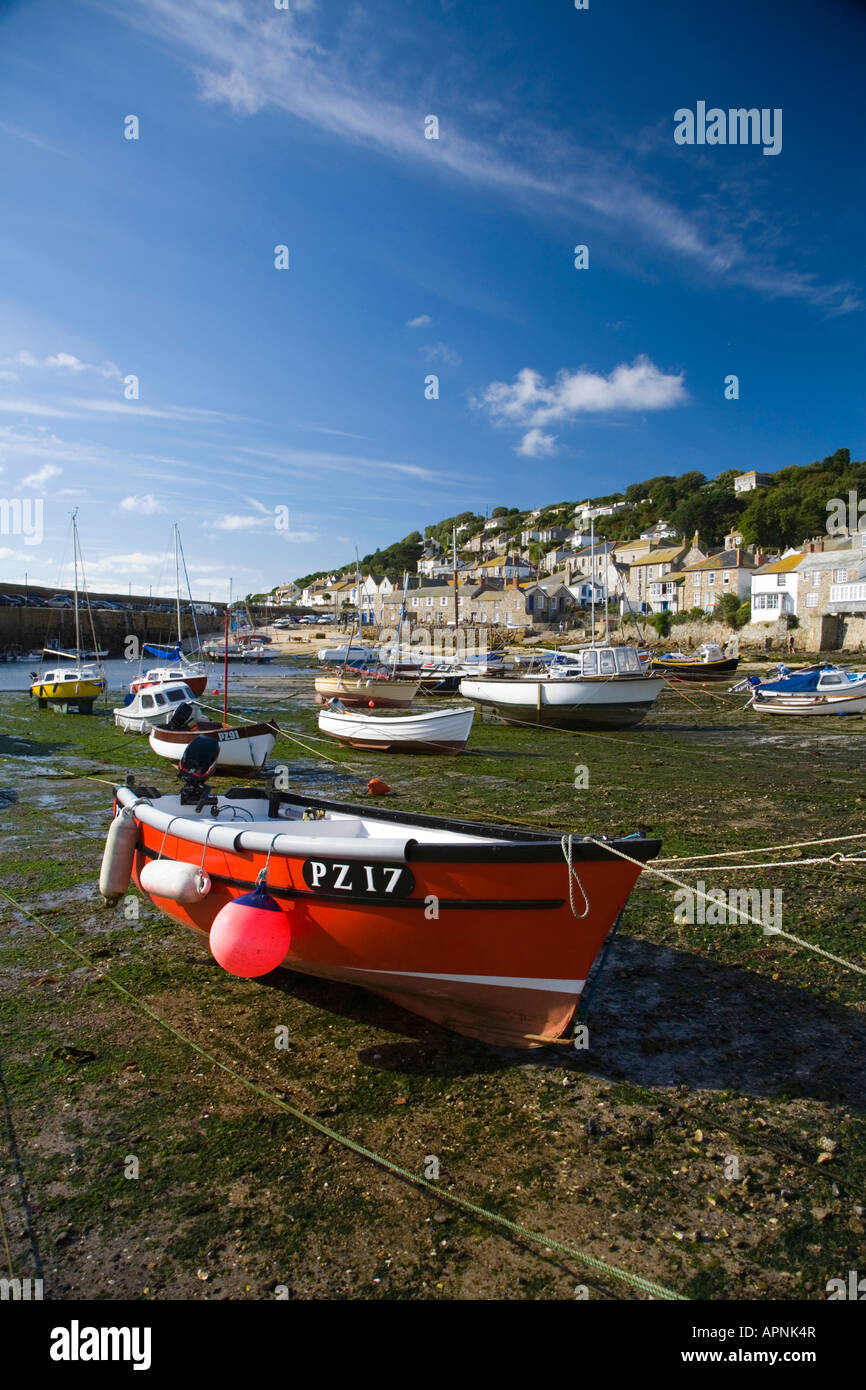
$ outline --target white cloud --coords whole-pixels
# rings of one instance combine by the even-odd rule
[[[60,475],[62,470],[51,464],[47,464],[34,473],[21,478],[21,486],[44,492],[47,482]]]
[[[29,368],[67,371],[75,375],[87,372],[94,372],[106,379],[120,379],[121,375],[119,368],[112,362],[106,360],[99,364],[92,364],[83,361],[76,356],[65,352],[59,352],[40,359],[27,350],[22,350],[13,356],[0,360],[0,365],[7,367],[16,366]]]
[[[202,523],[206,528],[224,531],[241,531],[263,526],[273,522],[272,517],[242,515],[238,514],[224,514],[216,518]]]
[[[425,346],[420,349],[422,355],[429,363],[440,361],[447,365],[458,366],[462,360],[458,354],[444,343],[440,341],[434,344]]]
[[[542,435],[540,427],[555,423],[567,423],[584,415],[666,409],[681,404],[686,398],[683,374],[665,374],[646,357],[640,355],[630,366],[622,362],[607,377],[583,368],[573,371],[561,370],[550,385],[532,368],[522,368],[511,383],[493,382],[472,403],[475,408],[486,410],[494,425],[510,425],[530,429],[520,450],[531,455],[534,448],[549,453],[553,437]]]
[[[556,437],[537,428],[531,428],[524,436],[520,443],[514,451],[526,457],[536,458],[553,455],[556,450]]]
[[[416,328],[430,326],[434,320],[427,314],[422,314],[407,321],[407,327],[412,328]]]
[[[154,515],[165,511],[164,505],[151,493],[140,495],[129,495],[121,500],[120,507],[126,511],[139,513],[143,515]]]

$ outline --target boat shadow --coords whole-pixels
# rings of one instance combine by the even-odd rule
[[[728,1091],[756,1097],[798,1097],[866,1109],[866,1018],[834,1001],[736,965],[726,965],[692,953],[621,935],[614,941],[601,982],[583,1019],[588,1028],[588,1048],[580,1051],[558,1045],[529,1051],[488,1046],[457,1036],[361,989],[279,971],[261,982],[325,1011],[401,1037],[397,1040],[383,1039],[358,1050],[359,1061],[376,1069],[406,1074],[452,1076],[494,1073],[514,1066],[565,1067],[607,1080],[650,1088],[685,1087],[693,1091]],[[744,953],[772,949],[783,971],[786,947],[744,946]]]

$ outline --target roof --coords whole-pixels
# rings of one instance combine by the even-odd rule
[[[704,560],[685,567],[685,572],[704,571],[741,567],[755,569],[755,563],[752,556],[740,550],[739,557],[736,548],[711,555]]]
[[[598,556],[610,555],[617,548],[614,542],[597,542],[594,548],[594,554]],[[584,547],[576,552],[576,558],[591,557],[593,553],[592,545]]]
[[[633,563],[635,568],[645,564],[672,563],[681,558],[685,547],[681,544],[673,548],[651,550]]]
[[[757,572],[758,577],[768,574],[786,573],[795,571],[806,557],[804,552],[797,552],[761,567]]]

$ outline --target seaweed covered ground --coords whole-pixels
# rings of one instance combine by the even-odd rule
[[[827,1281],[864,1264],[866,1041],[863,976],[752,924],[692,925],[678,923],[673,886],[642,876],[586,1012],[588,1047],[520,1053],[492,1049],[451,1035],[361,991],[278,972],[259,983],[227,978],[194,939],[141,900],[138,921],[102,906],[95,885],[115,780],[132,769],[169,788],[173,769],[152,757],[146,740],[117,731],[107,708],[89,718],[37,711],[23,695],[0,696],[0,885],[18,906],[0,897],[0,1196],[15,1275],[43,1275],[46,1298],[231,1298],[474,1299],[646,1298],[645,1292],[460,1211],[316,1132],[273,1105],[272,1094],[409,1170],[525,1227],[694,1299],[825,1299]],[[761,720],[724,686],[665,694],[638,730],[587,734],[518,729],[478,718],[465,754],[455,759],[362,754],[318,741],[309,674],[289,665],[234,680],[233,712],[274,714],[286,732],[274,753],[311,792],[361,800],[371,775],[388,780],[394,806],[585,832],[630,832],[643,825],[663,840],[663,857],[708,854],[864,833],[862,770],[863,719]],[[859,849],[857,840],[756,856],[797,866],[700,873],[707,888],[781,889],[783,930],[863,968],[864,863],[799,863]],[[51,928],[134,996],[121,995],[46,930]],[[262,1089],[255,1093],[212,1063],[212,1056]]]

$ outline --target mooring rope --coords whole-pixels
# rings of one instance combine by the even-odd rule
[[[600,1274],[620,1281],[658,1298],[675,1301],[689,1301],[686,1297],[661,1284],[617,1267],[556,1239],[537,1232],[468,1200],[397,1164],[300,1110],[222,1061],[165,1020],[112,976],[98,966],[83,952],[65,940],[34,912],[16,900],[0,885],[0,893],[14,908],[33,920],[59,944],[76,956],[102,979],[160,1027],[252,1092],[322,1134],[328,1139],[349,1149],[361,1157],[427,1191],[439,1201],[444,1201],[484,1221],[500,1227],[547,1250],[554,1251]]]
[[[780,928],[767,926],[765,922],[740,909],[727,906],[727,911],[744,920],[759,926],[773,936],[780,936],[841,966],[862,975],[866,976],[866,968],[846,960]],[[644,863],[623,852],[607,841],[588,836],[611,853],[637,866],[641,871],[653,874],[718,907],[720,903],[718,898],[697,889],[687,884],[649,863]]]

